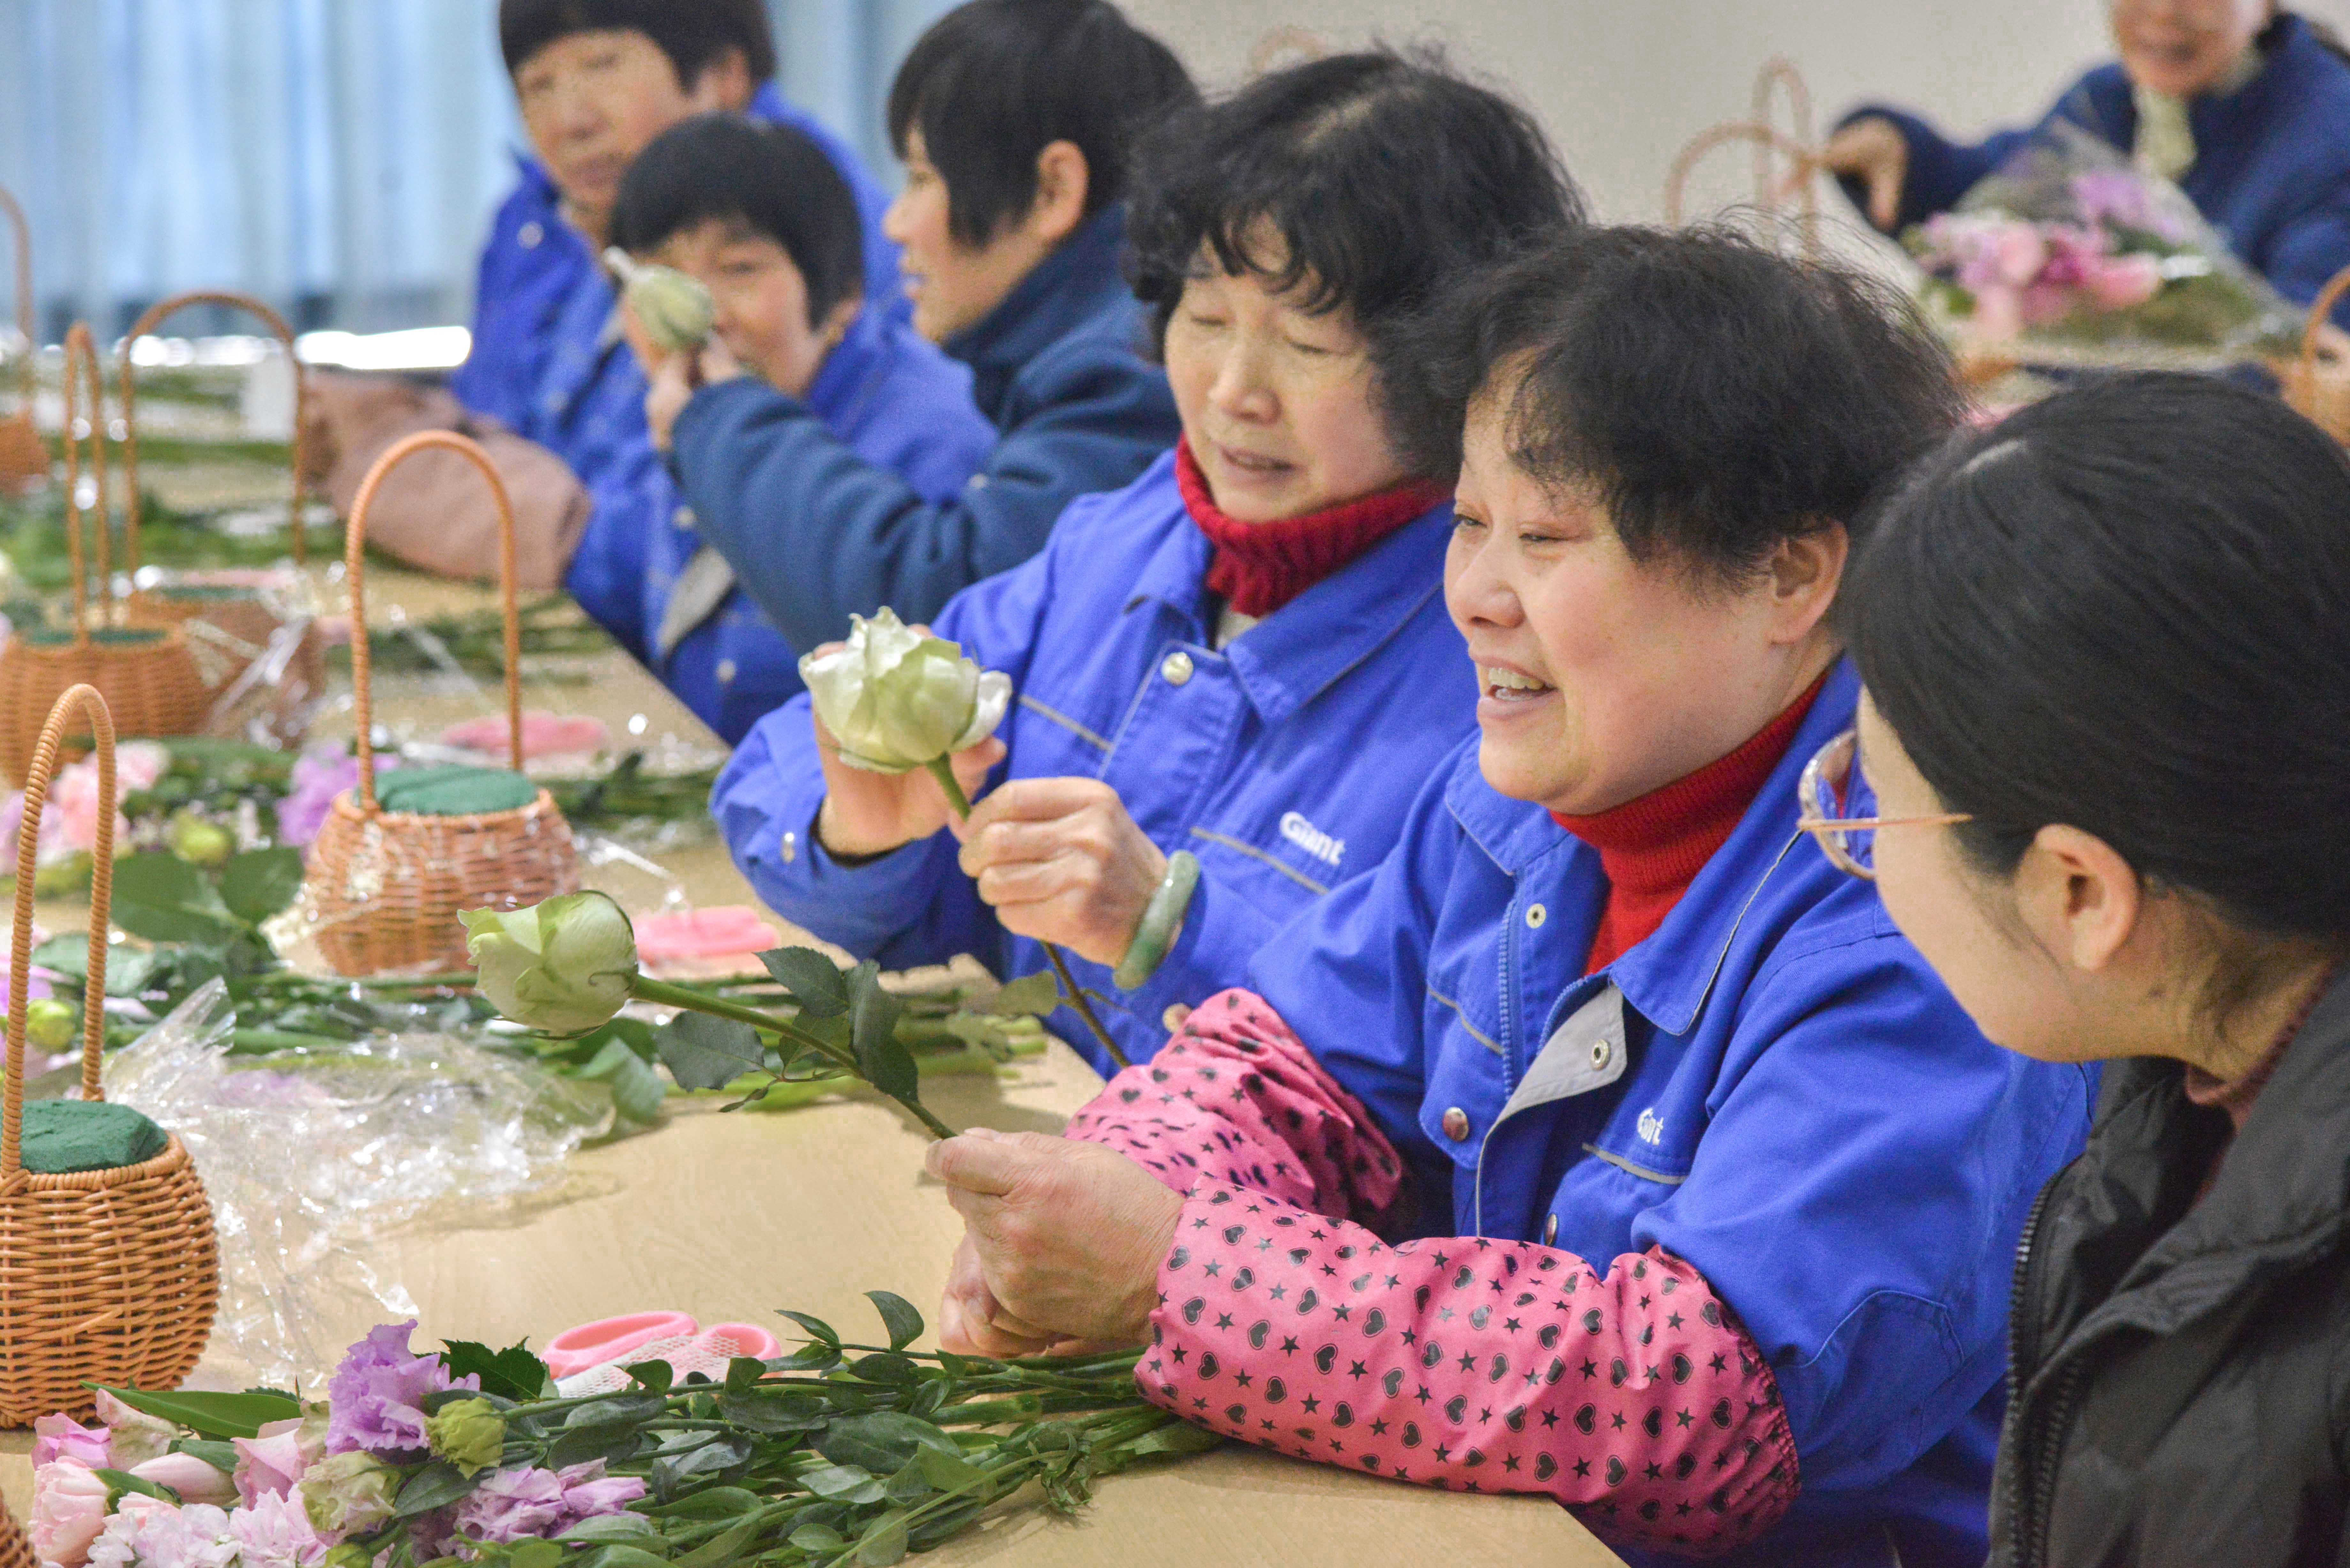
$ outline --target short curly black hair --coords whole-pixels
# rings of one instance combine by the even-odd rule
[[[1466,414],[1482,398],[1502,399],[1512,461],[1545,484],[1595,489],[1618,536],[1636,561],[1668,556],[1719,582],[1743,581],[1784,541],[1841,523],[1859,540],[1870,503],[1961,422],[1966,404],[1947,354],[1903,295],[1843,266],[1792,261],[1729,229],[1594,228],[1512,258],[1457,285],[1402,336],[1431,393],[1404,444],[1430,471],[1458,466]]]
[[[1324,57],[1263,77],[1224,100],[1169,118],[1147,141],[1137,163],[1129,271],[1139,297],[1153,307],[1161,341],[1188,281],[1211,265],[1230,274],[1258,273],[1277,291],[1304,287],[1308,309],[1346,310],[1368,344],[1381,404],[1396,430],[1427,423],[1422,382],[1397,331],[1429,306],[1444,280],[1541,237],[1582,226],[1583,201],[1537,124],[1524,109],[1451,72],[1437,52],[1380,49]],[[1447,477],[1458,455],[1423,472]],[[1279,254],[1262,254],[1267,236],[1278,236]]]
[[[983,247],[1031,207],[1037,193],[1037,156],[1054,141],[1067,140],[1082,151],[1087,167],[1087,216],[1125,198],[1134,141],[1159,117],[1197,100],[1197,90],[1176,54],[1105,0],[972,0],[940,17],[915,43],[893,78],[886,108],[887,130],[901,161],[916,130],[946,188],[950,233],[965,246]]]
[[[752,81],[765,81],[776,71],[776,56],[764,0],[500,0],[499,29],[502,55],[510,77],[545,47],[574,33],[623,29],[645,34],[668,57],[681,87],[690,90],[703,72],[730,47],[742,51]]]

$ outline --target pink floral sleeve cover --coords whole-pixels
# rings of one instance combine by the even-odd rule
[[[1068,1136],[1118,1148],[1186,1197],[1175,1247],[1161,1267],[1152,1347],[1137,1371],[1145,1396],[1203,1426],[1275,1450],[1445,1489],[1549,1494],[1614,1539],[1694,1556],[1729,1550],[1752,1539],[1783,1515],[1799,1490],[1797,1457],[1773,1376],[1762,1355],[1695,1269],[1658,1249],[1618,1259],[1604,1274],[1574,1254],[1525,1242],[1471,1238],[1383,1243],[1374,1228],[1391,1219],[1405,1187],[1400,1160],[1360,1105],[1336,1085],[1272,1009],[1253,993],[1230,990],[1204,1003],[1151,1063],[1125,1070],[1068,1125]]]

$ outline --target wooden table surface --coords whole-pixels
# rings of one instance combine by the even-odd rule
[[[673,1101],[662,1127],[576,1153],[563,1189],[493,1228],[414,1228],[381,1241],[379,1273],[405,1286],[422,1310],[419,1345],[442,1337],[541,1344],[564,1328],[602,1316],[655,1308],[684,1309],[706,1323],[775,1320],[776,1308],[804,1309],[860,1334],[874,1324],[865,1289],[891,1289],[932,1315],[961,1224],[921,1167],[925,1137],[911,1121],[875,1098],[846,1096],[784,1113],[719,1115],[708,1100]],[[1113,1552],[1130,1565],[1176,1568],[1506,1561],[1596,1568],[1617,1561],[1563,1510],[1540,1499],[1447,1494],[1230,1445],[1219,1451],[1104,1480],[1090,1509],[1072,1522],[1019,1509],[929,1556],[936,1563],[1096,1564]],[[925,1084],[925,1096],[949,1125],[1053,1131],[1099,1089],[1099,1077],[1058,1043],[1000,1081],[949,1076]],[[528,689],[528,705],[597,714],[623,737],[714,746],[699,723],[640,669],[617,653],[598,662],[593,682]],[[659,856],[695,905],[752,902],[747,888],[714,844]],[[396,603],[414,615],[491,602],[480,590],[388,572],[369,577],[370,615],[380,621]],[[389,681],[377,701],[382,720],[423,732],[494,707],[494,692],[472,698],[405,693]],[[21,1519],[29,1501],[29,1432],[0,1433],[0,1493]],[[338,1324],[337,1344],[358,1338],[380,1313]],[[348,732],[347,712],[322,721],[321,733]],[[44,912],[53,929],[67,929],[70,908]]]

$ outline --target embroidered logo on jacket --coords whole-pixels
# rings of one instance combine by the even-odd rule
[[[1638,1135],[1644,1143],[1653,1146],[1660,1144],[1664,1123],[1652,1107],[1641,1111],[1636,1125]]]
[[[1298,812],[1289,811],[1281,818],[1279,827],[1283,837],[1333,867],[1339,867],[1345,849],[1345,842],[1315,827]]]

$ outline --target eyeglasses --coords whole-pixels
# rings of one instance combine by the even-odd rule
[[[1874,881],[1873,846],[1876,830],[1886,827],[1950,826],[1972,820],[1970,814],[1957,813],[1903,817],[1847,818],[1837,815],[1844,808],[1856,753],[1856,732],[1848,730],[1830,740],[1807,763],[1799,780],[1799,827],[1813,836],[1830,862],[1846,874]]]

